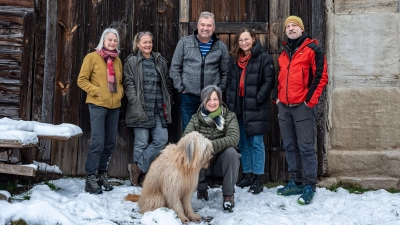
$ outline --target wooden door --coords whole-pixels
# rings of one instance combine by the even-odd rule
[[[242,27],[253,29],[265,50],[269,52],[273,58],[277,74],[277,59],[283,48],[282,42],[286,37],[284,34],[284,20],[290,15],[297,15],[302,18],[305,26],[305,32],[310,33],[310,26],[312,3],[318,1],[310,0],[254,0],[250,1],[244,0],[180,0],[179,28],[180,37],[191,35],[196,27],[198,17],[202,11],[207,11],[212,12],[215,16],[216,28],[215,32],[230,50],[232,46],[235,33]],[[267,154],[266,155],[265,173],[268,181],[286,181],[289,177],[285,155],[281,140],[277,115],[277,108],[273,104],[272,113],[271,129],[268,135],[265,135],[264,140]]]

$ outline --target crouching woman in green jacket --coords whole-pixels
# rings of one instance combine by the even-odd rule
[[[223,177],[223,183],[222,187],[223,197],[223,206],[224,210],[231,210],[234,206],[234,198],[235,186],[238,176],[241,155],[236,150],[239,140],[239,128],[237,119],[235,113],[229,111],[228,107],[222,103],[222,93],[218,86],[211,85],[204,88],[201,93],[201,104],[196,114],[193,115],[182,136],[184,136],[193,131],[197,131],[213,142],[214,156],[211,160],[209,168],[200,170],[198,187],[197,188],[197,198],[206,201],[208,200],[208,191],[207,193],[208,183],[206,177],[210,176],[215,177]]]

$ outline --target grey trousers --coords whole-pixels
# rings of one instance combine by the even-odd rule
[[[155,116],[155,127],[150,129],[146,128],[134,128],[135,139],[134,142],[134,161],[141,170],[146,173],[148,171],[151,164],[159,153],[164,148],[168,141],[168,130],[162,126],[162,122],[159,115],[157,113]],[[153,140],[149,143],[150,133]]]
[[[112,155],[112,153],[115,147],[118,130],[119,113],[120,109],[118,108],[114,109],[110,109],[94,105],[95,104],[89,104],[88,107],[89,107],[91,128],[91,142],[89,152],[88,151],[85,167],[85,173],[88,175],[92,175],[96,173],[96,169],[98,171],[106,172]]]
[[[207,176],[216,177],[223,177],[222,194],[228,196],[235,194],[235,185],[237,181],[240,163],[240,159],[241,155],[237,153],[236,149],[232,147],[229,147],[217,155],[217,159],[206,169],[201,169],[199,176],[199,181],[198,185],[197,190],[206,190],[208,187],[208,182],[206,178]]]
[[[314,145],[314,110],[303,103],[301,105],[293,107],[288,107],[278,102],[279,116],[279,122],[281,134],[283,141],[283,146],[285,150],[287,163],[288,163],[288,170],[292,179],[296,182],[303,182],[304,185],[310,185],[314,190],[317,183],[317,163]]]

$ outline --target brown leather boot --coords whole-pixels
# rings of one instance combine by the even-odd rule
[[[139,176],[142,172],[140,168],[135,164],[128,164],[128,171],[130,175],[130,180],[132,185],[135,186],[140,186],[139,183],[138,178],[139,180]]]

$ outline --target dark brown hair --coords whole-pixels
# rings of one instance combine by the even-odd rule
[[[233,58],[235,62],[236,63],[237,63],[240,55],[243,51],[242,50],[239,46],[239,38],[242,33],[247,32],[249,33],[251,37],[255,40],[252,45],[253,46],[254,46],[257,39],[257,37],[253,30],[251,29],[246,28],[242,28],[237,31],[236,33],[233,42],[233,47],[231,52],[230,53]]]

